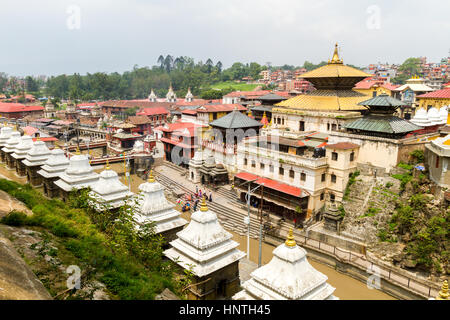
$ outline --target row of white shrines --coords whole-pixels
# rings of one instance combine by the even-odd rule
[[[335,289],[327,283],[328,277],[313,268],[307,260],[305,250],[297,245],[291,231],[286,242],[273,250],[273,258],[268,264],[257,269],[252,273],[249,280],[241,284],[239,273],[239,261],[245,257],[245,253],[237,249],[239,244],[232,240],[233,236],[222,227],[218,220],[216,213],[208,209],[205,199],[198,211],[192,214],[190,223],[183,219],[173,204],[166,199],[163,186],[155,180],[152,173],[147,182],[139,186],[140,194],[135,196],[120,180],[119,175],[108,166],[99,174],[93,171],[87,156],[78,152],[68,160],[63,150],[56,148],[52,151],[40,140],[33,141],[31,137],[21,134],[9,127],[3,127],[0,133],[0,147],[2,152],[2,159],[10,170],[15,166],[16,172],[25,172],[31,182],[35,182],[38,175],[41,179],[41,185],[47,185],[47,189],[52,187],[47,183],[53,184],[65,198],[71,191],[90,188],[92,197],[98,200],[95,205],[100,210],[99,203],[113,209],[121,207],[130,199],[135,199],[134,219],[137,227],[147,223],[154,223],[155,233],[164,235],[168,248],[164,253],[166,257],[178,264],[181,268],[190,270],[194,276],[193,284],[188,290],[188,300],[232,299],[237,300],[338,300],[333,294]],[[25,165],[25,171],[17,170]]]

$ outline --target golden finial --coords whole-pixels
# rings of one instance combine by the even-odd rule
[[[332,64],[342,64],[343,62],[344,61],[339,58],[338,47],[338,43],[336,43],[334,53],[331,61],[329,62]]]
[[[57,144],[56,143],[54,149],[60,149],[59,145]]]
[[[111,170],[109,162],[109,159],[107,159],[106,162],[106,170]]]
[[[286,246],[291,247],[296,247],[297,244],[296,243],[293,233],[293,229],[291,228],[289,232],[289,234],[285,243]]]
[[[77,145],[76,154],[77,155],[81,155],[81,153],[79,148]]]
[[[435,299],[440,300],[448,300],[450,295],[449,293],[448,280],[445,280],[443,286],[442,285],[442,289],[439,293],[439,296]]]
[[[38,135],[36,141],[41,141],[40,135]]]
[[[148,183],[155,183],[155,179],[153,175],[153,170],[151,170],[149,174],[148,181]]]
[[[204,197],[203,198],[200,210],[202,212],[207,212],[209,210],[206,203],[206,196]]]

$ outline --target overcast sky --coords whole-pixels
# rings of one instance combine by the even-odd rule
[[[221,60],[226,68],[236,61],[281,64],[302,65],[305,60],[317,63],[331,58],[335,42],[339,42],[344,63],[364,66],[370,63],[382,62],[399,63],[412,56],[426,56],[435,63],[448,55],[450,48],[450,0],[288,0],[70,0],[1,0],[0,11],[1,42],[0,49],[0,70],[11,75],[47,75],[95,72],[123,72],[136,66],[154,66],[159,55],[188,56],[205,61],[210,58],[215,62]]]

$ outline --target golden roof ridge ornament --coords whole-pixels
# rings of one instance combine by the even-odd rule
[[[448,280],[445,280],[443,286],[442,285],[442,289],[439,293],[439,296],[435,299],[440,300],[449,300],[450,293],[449,295],[449,293]]]
[[[155,183],[156,181],[153,175],[153,170],[150,170],[149,176],[148,179],[148,183]]]
[[[208,212],[209,210],[207,206],[206,200],[206,196],[204,197],[203,198],[200,210],[202,212]]]
[[[330,62],[329,60],[329,64],[343,64],[343,60],[341,59],[340,59],[338,50],[339,46],[338,48],[338,43],[336,43],[334,53],[332,58]]]
[[[294,237],[293,232],[293,228],[290,229],[286,242],[285,241],[285,245],[288,247],[296,247],[297,245],[297,244]]]

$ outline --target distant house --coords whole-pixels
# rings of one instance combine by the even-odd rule
[[[167,118],[170,114],[167,108],[163,107],[152,107],[150,108],[142,108],[142,109],[138,111],[136,115],[140,117],[147,117],[148,120],[151,127],[155,128],[159,126],[163,125],[167,122]]]

